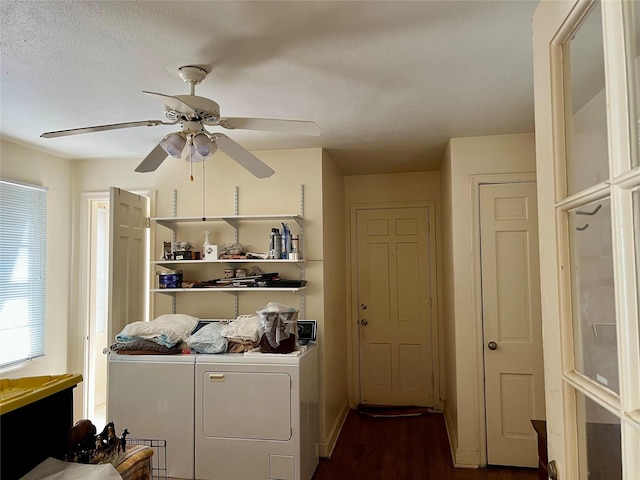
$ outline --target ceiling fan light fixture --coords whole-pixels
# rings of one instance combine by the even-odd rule
[[[201,157],[205,158],[213,154],[217,149],[216,144],[212,142],[208,136],[202,133],[199,133],[194,136],[192,141],[195,148],[197,152]]]
[[[217,150],[217,145],[211,141],[207,137],[206,150],[206,154],[203,146],[200,150],[195,146],[195,141],[189,138],[186,143],[181,155],[182,159],[188,162],[193,163],[203,162],[213,155]]]
[[[170,155],[176,158],[180,158],[186,143],[186,140],[182,136],[177,133],[173,133],[168,135],[160,142],[160,146]]]

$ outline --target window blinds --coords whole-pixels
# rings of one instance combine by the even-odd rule
[[[32,359],[44,355],[44,335],[46,280],[46,236],[47,192],[46,187],[33,186],[0,179],[0,367]]]

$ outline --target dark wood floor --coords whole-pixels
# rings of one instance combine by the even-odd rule
[[[360,414],[355,410],[350,410],[331,458],[321,459],[313,480],[461,480],[537,480],[537,470],[494,467],[475,469],[462,469],[453,467],[443,415],[436,413],[412,417],[384,418],[375,418]]]

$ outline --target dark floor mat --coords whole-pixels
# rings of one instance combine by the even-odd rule
[[[358,411],[360,414],[378,418],[383,418],[404,417],[425,415],[429,413],[429,409],[427,407],[405,406],[376,406],[358,405]]]

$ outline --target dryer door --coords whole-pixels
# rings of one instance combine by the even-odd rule
[[[216,437],[263,440],[277,440],[286,441],[290,439],[292,434],[291,420],[291,377],[285,373],[268,373],[205,371],[200,378],[202,389],[202,430],[205,437]]]

